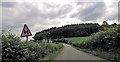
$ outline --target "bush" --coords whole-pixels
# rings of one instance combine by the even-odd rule
[[[104,31],[100,31],[96,33],[91,36],[91,39],[88,40],[88,42],[80,44],[80,48],[82,48],[92,50],[98,50],[102,52],[108,52],[112,52],[110,53],[108,53],[108,55],[106,55],[107,59],[109,58],[110,61],[111,59],[111,58],[115,60],[116,60],[120,59],[120,58],[117,57],[120,57],[120,26],[109,26],[111,27],[106,27],[105,26]],[[114,56],[114,57],[109,55],[111,54],[112,53],[114,53],[119,55],[115,55],[113,54]]]
[[[22,41],[17,37],[15,37],[15,36],[11,34],[12,35],[2,35],[2,42],[3,40],[2,44],[3,42],[2,49],[2,61],[5,62],[3,61],[16,62],[20,62],[18,61],[23,62],[27,62],[36,61],[34,60],[38,61],[43,58],[46,58],[44,57],[51,53],[53,53],[58,50],[62,48],[64,46],[61,44],[56,44],[44,42],[39,44],[36,42],[31,41],[25,42],[27,41]]]

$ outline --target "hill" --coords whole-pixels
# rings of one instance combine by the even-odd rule
[[[94,33],[99,31],[101,28],[101,26],[99,24],[95,23],[87,23],[83,24],[77,24],[67,25],[60,27],[57,28],[55,27],[41,31],[42,32],[37,32],[33,38],[36,40],[50,39],[66,38],[74,37],[78,37],[89,36]]]

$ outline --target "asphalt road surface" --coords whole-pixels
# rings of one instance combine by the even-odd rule
[[[63,50],[54,60],[105,60],[103,59],[90,54],[80,51],[76,49],[69,45],[65,44],[62,45],[64,45],[64,49]]]

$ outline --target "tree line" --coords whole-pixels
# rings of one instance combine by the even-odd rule
[[[50,39],[56,39],[63,38],[76,37],[90,36],[92,34],[99,31],[101,28],[101,26],[97,23],[85,23],[81,24],[75,24],[67,25],[60,27],[56,28],[58,27],[54,27],[41,31],[42,32],[37,32],[33,38],[36,40]]]

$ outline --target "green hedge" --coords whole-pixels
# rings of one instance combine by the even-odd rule
[[[120,58],[120,26],[107,26],[109,27],[104,27],[104,30],[103,31],[99,31],[99,32],[93,34],[90,38],[91,39],[89,39],[83,43],[74,45],[75,46],[83,49],[87,49],[91,51],[96,51],[97,55],[103,58],[110,60],[119,60]],[[98,54],[99,53],[101,54]]]
[[[40,61],[40,59],[42,59],[46,57],[46,56],[55,52],[62,48],[64,46],[61,44],[55,44],[51,43],[43,42],[39,44],[35,42],[31,41],[25,42],[27,41],[22,41],[17,37],[15,37],[15,36],[11,34],[12,35],[2,35],[2,42],[3,40],[2,45],[3,43],[2,48],[2,61],[17,62],[27,62]]]
[[[97,49],[102,51],[106,51],[118,53],[120,54],[120,45],[119,47],[120,43],[120,26],[113,26],[115,27],[112,26],[110,27],[106,27],[105,26],[104,31],[101,31],[96,33],[92,35],[91,39],[87,40],[90,41],[79,45],[84,45],[84,47],[81,46],[81,48],[88,48],[92,50]]]

